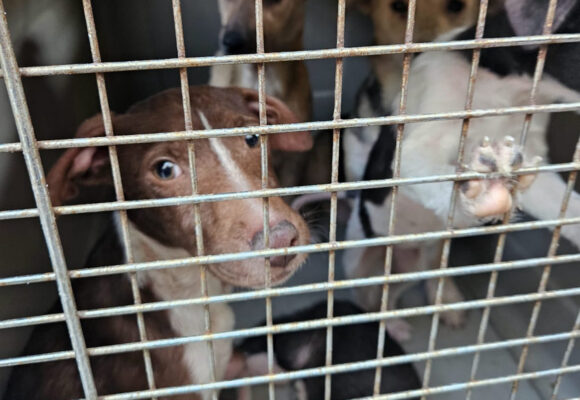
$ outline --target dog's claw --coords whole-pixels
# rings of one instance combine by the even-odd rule
[[[489,137],[487,136],[485,136],[482,140],[480,144],[481,147],[488,147],[491,143],[491,141]]]
[[[511,136],[506,136],[504,139],[504,144],[509,147],[513,147],[515,143],[515,139]]]

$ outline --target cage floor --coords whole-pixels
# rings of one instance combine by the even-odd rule
[[[492,308],[485,338],[486,343],[525,337],[532,310],[533,302]],[[535,334],[540,335],[567,332],[571,330],[580,307],[580,302],[575,298],[565,298],[543,302]],[[509,235],[504,254],[504,260],[511,260],[545,256],[551,235],[548,231],[514,233]],[[516,373],[522,347],[514,347],[505,349],[482,352],[476,379],[485,379],[512,375]],[[434,359],[430,383],[431,387],[469,381],[474,354]],[[458,241],[452,245],[451,265],[466,265],[491,262],[496,238],[481,238]],[[495,296],[500,296],[536,292],[543,267],[500,272]],[[469,311],[466,325],[460,329],[452,329],[440,324],[436,345],[438,349],[476,344],[482,313],[482,309]],[[524,372],[556,368],[560,365],[568,340],[531,345]],[[328,255],[315,253],[288,285],[327,281]],[[432,317],[428,315],[406,319],[413,327],[412,339],[401,344],[409,354],[427,350]],[[551,397],[555,377],[520,382],[517,398],[523,400],[545,400]],[[326,292],[272,300],[274,316],[285,315],[325,299]],[[580,285],[579,264],[553,266],[548,290],[564,289]],[[489,281],[489,273],[456,278],[456,282],[467,300],[485,298]],[[238,327],[251,327],[265,318],[264,300],[234,304],[237,316],[245,316],[237,321]],[[509,399],[511,383],[475,388],[471,396],[473,400]],[[570,399],[580,397],[580,380],[578,374],[564,375],[558,399]],[[423,287],[419,284],[407,291],[401,301],[400,307],[414,307],[426,304]],[[461,390],[429,396],[433,400],[465,400],[466,390]],[[293,399],[295,395],[289,386],[278,386],[276,399]],[[268,399],[266,387],[254,387],[253,399]],[[580,352],[576,346],[568,365],[580,364]],[[344,278],[340,257],[337,257],[336,279]],[[344,290],[335,292],[336,298],[350,299],[350,291]],[[575,251],[563,242],[560,249],[563,254]],[[421,361],[415,365],[419,374],[423,375],[425,363]]]

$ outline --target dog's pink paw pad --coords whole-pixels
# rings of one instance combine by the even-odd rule
[[[487,189],[486,195],[481,198],[475,205],[472,213],[479,218],[482,218],[490,216],[503,214],[509,211],[512,206],[512,197],[508,188],[500,181],[493,180],[489,185]]]
[[[532,161],[527,162],[520,146],[516,145],[513,137],[507,136],[501,141],[493,142],[486,136],[474,150],[469,165],[465,166],[466,170],[485,173],[498,172],[505,176],[496,179],[474,180],[464,182],[461,186],[461,195],[465,211],[478,218],[500,217],[511,209],[515,202],[512,192],[516,184],[519,191],[524,190],[532,184],[535,178],[534,174],[517,176],[512,173],[522,167],[537,166],[542,159],[536,156]]]

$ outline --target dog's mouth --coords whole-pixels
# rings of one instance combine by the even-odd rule
[[[266,263],[264,258],[256,258],[242,261],[210,265],[210,271],[220,280],[230,285],[238,287],[257,289],[266,287],[268,282],[267,276]],[[288,255],[278,256],[270,258],[270,276],[269,283],[273,286],[280,285],[289,279],[306,260],[307,254],[298,254],[296,255]]]

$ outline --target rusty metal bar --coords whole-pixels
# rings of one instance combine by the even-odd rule
[[[539,82],[542,78],[546,58],[548,49],[548,44],[542,44],[539,49],[536,62],[529,99],[529,105],[535,105]],[[549,0],[548,8],[542,33],[548,35],[551,33],[556,11],[558,0]],[[527,113],[525,117],[521,135],[520,138],[520,145],[525,146],[527,136],[530,127],[533,114]]]
[[[86,25],[89,38],[90,47],[93,63],[98,64],[101,62],[101,58],[98,40],[91,2],[91,0],[83,0],[83,8]],[[97,73],[96,78],[100,104],[106,136],[110,137],[114,136],[112,117],[109,105],[107,92],[105,78],[103,73]],[[125,199],[120,168],[118,158],[116,146],[109,146],[108,149],[114,188],[117,201],[124,201]],[[118,214],[121,240],[126,262],[131,263],[135,261],[134,259],[129,230],[127,212],[126,210],[120,210]],[[154,378],[153,368],[150,354],[148,350],[144,350],[143,355],[145,370],[149,389],[153,390],[156,388]],[[140,289],[137,280],[136,273],[132,272],[128,274],[134,303],[138,305],[142,304]],[[142,314],[137,312],[136,316],[139,335],[141,341],[147,341],[147,336],[145,322]]]
[[[207,304],[228,303],[258,299],[268,297],[279,297],[332,290],[371,286],[388,283],[411,282],[442,277],[464,276],[474,274],[537,267],[549,263],[557,265],[580,261],[580,254],[539,258],[455,267],[451,269],[423,270],[419,272],[404,273],[382,276],[303,285],[280,288],[263,289],[254,291],[220,295],[206,298],[197,298],[146,303],[139,306],[131,305],[89,310],[79,310],[77,313],[81,319],[100,318],[133,314],[139,311],[144,313],[168,310],[172,308]],[[65,321],[63,313],[12,319],[0,321],[0,329],[6,329]]]
[[[402,66],[401,91],[399,103],[398,115],[405,116],[406,112],[408,81],[412,54],[404,52]],[[396,143],[393,166],[393,179],[400,178],[402,146],[405,124],[403,123],[396,126]],[[407,10],[407,17],[404,41],[405,45],[413,44],[413,36],[415,23],[416,9],[416,0],[409,0]],[[395,185],[392,187],[388,228],[388,236],[395,235],[396,211],[396,204],[398,196],[399,187]],[[379,327],[377,349],[377,359],[382,359],[384,356],[384,347],[386,332],[386,321],[380,320]],[[388,276],[392,274],[393,251],[393,246],[389,244],[386,248],[384,267],[384,276]],[[382,289],[380,311],[386,311],[388,306],[389,284],[385,283]],[[380,394],[381,376],[382,369],[379,365],[375,371],[373,394],[375,396]]]
[[[257,63],[258,89],[259,117],[259,124],[261,128],[267,125],[266,90],[266,77],[265,73],[266,65],[263,63]],[[264,43],[264,33],[263,4],[262,0],[255,0],[254,9],[256,29],[256,55],[261,55],[265,54]],[[261,185],[262,190],[267,189],[269,180],[268,169],[268,135],[260,134]],[[270,246],[269,198],[264,196],[262,203],[264,246],[267,250]],[[267,342],[267,356],[268,372],[271,376],[274,372],[274,352],[273,337],[271,333],[268,333],[266,338]],[[270,296],[266,296],[265,300],[266,316],[266,326],[270,328],[273,324],[272,303]],[[271,266],[269,257],[265,257],[264,262],[265,286],[267,290],[271,287]],[[275,389],[274,382],[270,381],[268,384],[268,396],[269,400],[275,400]]]
[[[476,79],[479,67],[480,55],[481,49],[474,49],[473,52],[469,79],[464,110],[472,110]],[[466,143],[470,124],[470,119],[468,117],[462,120],[462,127],[459,140],[456,172],[462,172],[463,168]],[[480,42],[483,37],[488,6],[488,0],[481,0],[475,35],[475,41]],[[449,211],[446,224],[446,229],[453,230],[454,219],[458,195],[460,188],[460,183],[455,180],[450,202]],[[439,312],[433,315],[428,345],[429,350],[435,349],[440,317]],[[449,255],[451,247],[451,239],[449,238],[444,240],[440,258],[440,269],[447,269],[449,261]],[[441,304],[443,295],[444,278],[438,278],[435,301],[435,305]],[[423,388],[428,389],[432,365],[432,360],[427,360],[424,373],[423,382]],[[427,400],[424,394],[420,400]]]
[[[337,192],[410,185],[414,184],[450,181],[461,181],[475,179],[494,179],[504,177],[501,173],[487,173],[466,172],[462,173],[413,178],[407,178],[375,180],[291,187],[285,188],[267,189],[243,192],[225,193],[192,196],[172,197],[160,199],[108,202],[79,205],[54,207],[55,213],[59,215],[65,215],[147,208],[160,207],[241,199],[265,197],[285,196],[337,191]],[[523,168],[511,173],[516,176],[526,174],[548,172],[568,172],[580,169],[580,163],[573,162],[535,167]],[[0,220],[5,220],[38,217],[38,210],[34,209],[0,211]]]
[[[334,106],[333,113],[333,121],[337,121],[341,119],[343,84],[343,58],[337,58],[335,64]],[[341,133],[339,129],[333,129],[332,138],[331,175],[331,184],[338,183],[339,174],[340,138]],[[344,48],[345,40],[346,0],[339,0],[337,4],[337,17],[336,48],[340,49]],[[329,243],[335,243],[337,236],[337,192],[331,192],[330,205],[329,238]],[[333,365],[333,330],[330,325],[326,331],[326,341],[325,364],[327,368]],[[327,283],[334,283],[335,277],[336,251],[329,250]],[[324,378],[324,400],[331,400],[332,396],[332,378],[331,374],[326,374]],[[330,289],[327,292],[327,318],[332,318],[334,314],[334,290]]]
[[[106,396],[99,399],[127,399],[148,398],[153,395],[164,396],[171,396],[192,393],[204,390],[231,388],[261,384],[265,383],[272,379],[276,382],[318,376],[328,373],[333,374],[374,368],[378,365],[389,366],[432,358],[440,358],[466,354],[476,351],[501,349],[520,346],[533,341],[529,339],[520,338],[501,342],[484,344],[480,346],[465,346],[440,350],[435,352],[428,352],[392,357],[381,360],[372,360],[297,371],[278,374],[272,377],[268,376],[262,376],[219,382],[215,384],[195,385],[160,389],[154,392],[146,391]],[[422,389],[387,395],[379,397],[383,399],[402,398],[414,397],[425,393],[431,394],[457,391],[472,387],[484,386],[514,381],[517,376],[513,375],[505,377],[493,378],[476,382],[454,384],[428,389]],[[558,369],[544,370],[521,375],[519,379],[531,379],[555,375],[559,373],[567,374],[580,371],[580,365]],[[534,337],[533,342],[537,344],[565,340],[578,334],[563,333]]]
[[[509,107],[493,109],[482,109],[426,114],[395,115],[382,117],[366,118],[344,119],[337,121],[324,121],[303,123],[217,129],[194,131],[169,132],[146,134],[124,135],[122,136],[47,140],[38,142],[38,148],[43,150],[98,146],[182,141],[215,137],[244,136],[248,134],[268,135],[309,130],[314,131],[334,129],[341,129],[366,126],[407,124],[420,122],[478,118],[530,113],[550,113],[576,111],[580,110],[580,101],[570,103]],[[21,145],[18,143],[0,144],[0,152],[14,152],[21,151]]]
[[[560,368],[564,368],[568,366],[569,360],[575,345],[576,339],[571,337],[569,341],[564,354],[562,360]],[[562,378],[562,374],[558,374],[558,375],[554,384],[552,393],[551,400],[557,400],[558,393],[561,383]],[[580,310],[578,313],[573,327],[571,333],[580,332]]]
[[[512,37],[483,39],[479,42],[474,40],[436,42],[373,46],[349,47],[342,49],[333,48],[327,49],[257,54],[238,55],[177,58],[153,60],[132,61],[78,64],[30,67],[20,68],[21,76],[25,77],[57,75],[87,74],[99,73],[188,68],[228,64],[255,64],[288,61],[354,57],[364,57],[380,55],[408,53],[416,53],[433,51],[468,50],[479,48],[490,48],[569,43],[580,41],[580,34],[554,34],[523,37]],[[4,73],[0,71],[0,78]]]
[[[166,339],[151,340],[147,342],[135,342],[89,348],[88,353],[91,357],[125,353],[130,352],[179,346],[211,340],[230,340],[256,336],[262,336],[271,333],[280,333],[322,328],[330,326],[348,325],[380,321],[382,319],[427,315],[452,310],[467,310],[478,309],[489,305],[498,306],[523,303],[534,301],[580,296],[580,288],[571,288],[539,293],[516,295],[511,295],[482,300],[473,300],[450,304],[433,305],[381,312],[369,313],[291,323],[221,332],[206,335],[190,336]],[[46,354],[41,354],[0,360],[0,368],[42,362],[54,361]],[[72,352],[60,352],[55,353],[59,360],[73,358]],[[578,332],[566,332],[561,334],[565,339],[578,334]],[[517,340],[537,343],[534,338],[521,338]],[[417,355],[403,355],[412,362]],[[474,345],[475,349],[479,346],[489,346],[490,343],[479,345]],[[437,353],[444,352],[445,350],[427,351]],[[511,341],[501,341],[494,345],[507,343]],[[381,364],[383,360],[374,359]],[[328,367],[322,367],[315,370],[323,369]],[[270,374],[271,377],[278,376]]]
[[[80,321],[76,313],[76,305],[70,279],[67,273],[67,267],[46,182],[39,152],[36,146],[36,140],[21,79],[9,32],[3,1],[0,0],[0,61],[4,74],[4,80],[22,147],[23,154],[36,204],[38,208],[39,216],[49,255],[54,272],[59,296],[72,345],[84,393],[88,400],[97,399],[97,393],[93,377]]]
[[[186,131],[193,131],[193,126],[192,113],[187,68],[184,67],[179,69],[184,119],[184,126]],[[177,51],[179,60],[186,58],[185,41],[183,27],[183,21],[181,9],[181,0],[172,0],[173,16]],[[192,189],[192,196],[198,195],[198,183],[195,150],[195,141],[191,140],[187,142],[188,162],[190,173],[190,181]],[[200,212],[200,204],[196,202],[193,206],[194,213],[195,235],[197,255],[201,256],[205,254],[202,224]],[[206,341],[207,349],[208,349],[210,377],[210,383],[216,382],[216,369],[214,345],[213,341]],[[209,294],[207,280],[207,266],[203,263],[200,267],[201,297],[206,298]],[[206,334],[211,334],[212,328],[210,310],[210,304],[203,304],[204,314],[204,328]],[[210,394],[213,400],[217,400],[218,395],[216,390],[212,390]]]
[[[422,241],[426,241],[475,236],[555,227],[561,225],[580,224],[580,217],[554,220],[534,221],[493,226],[459,229],[452,231],[437,231],[419,234],[396,235],[391,237],[385,237],[337,242],[333,244],[325,243],[274,249],[194,257],[182,259],[157,261],[89,268],[68,271],[70,278],[75,279],[118,274],[135,271],[142,271],[159,269],[187,267],[194,265],[235,261],[252,258],[272,257],[280,255],[307,253],[326,252],[332,249],[339,250],[350,248],[383,246]],[[11,286],[20,284],[44,282],[53,280],[53,274],[35,274],[26,276],[0,279],[0,286]]]
[[[174,395],[194,392],[208,389],[208,387],[218,389],[239,387],[265,383],[270,379],[277,381],[282,381],[290,379],[301,379],[306,377],[317,376],[327,373],[333,374],[351,371],[374,368],[378,365],[389,366],[432,358],[441,358],[472,353],[476,351],[487,351],[521,346],[531,342],[538,344],[576,338],[579,333],[560,333],[550,335],[540,336],[529,339],[522,338],[499,342],[445,349],[434,352],[428,352],[392,357],[381,360],[373,360],[337,365],[315,369],[309,369],[300,371],[277,374],[271,378],[266,376],[241,379],[219,382],[213,385],[192,385],[184,387],[160,389],[164,392],[157,392],[156,395]],[[561,371],[562,373],[575,372],[580,365],[563,369],[552,369],[550,375],[554,375]],[[147,391],[125,394],[121,396],[147,395],[147,399],[152,393]],[[62,357],[58,359],[66,359],[66,354],[52,353],[52,355]],[[45,356],[32,356],[44,360]],[[454,390],[461,390],[466,388],[462,386]],[[455,387],[456,383],[452,386],[444,386],[448,388]],[[142,397],[127,397],[131,399]]]

